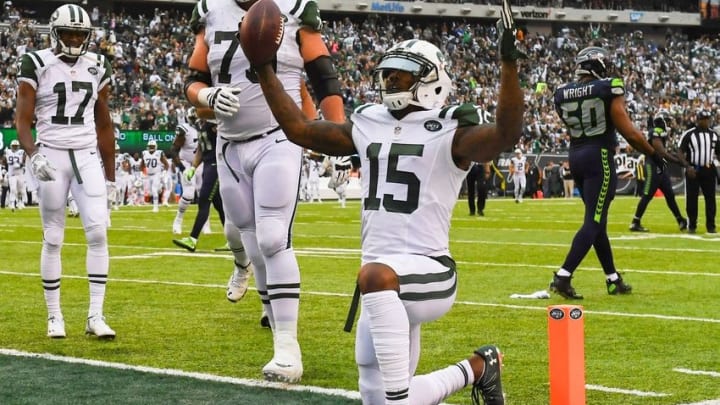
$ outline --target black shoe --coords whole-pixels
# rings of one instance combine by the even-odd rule
[[[680,232],[681,231],[685,231],[687,228],[688,224],[686,219],[685,218],[681,218],[678,222]]]
[[[688,234],[696,234],[696,228],[689,227],[688,230]]]
[[[474,382],[471,394],[473,404],[480,405],[480,397],[485,405],[504,405],[505,401],[502,386],[501,377],[502,355],[497,347],[493,345],[486,345],[477,349],[474,353],[484,359],[485,364],[482,376]]]
[[[649,232],[649,229],[643,227],[639,221],[633,221],[629,228],[630,231],[635,232]]]
[[[709,228],[707,231],[708,234],[713,234],[717,233],[716,228]]]
[[[626,284],[623,280],[621,276],[617,280],[613,281],[606,281],[607,290],[610,295],[626,294],[630,294],[632,291],[632,285]]]
[[[558,276],[557,274],[554,274],[553,279],[549,286],[549,290],[558,294],[567,299],[576,299],[580,300],[583,299],[583,296],[576,293],[575,289],[571,285],[571,277]]]
[[[475,214],[476,213],[471,211],[469,214],[469,216],[474,216]]]
[[[484,216],[484,212],[482,210],[478,212],[479,217],[480,216]]]
[[[260,318],[260,323],[261,327],[271,329],[271,324],[270,324],[268,316],[264,313],[263,312],[261,319]]]

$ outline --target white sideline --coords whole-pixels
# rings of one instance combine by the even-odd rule
[[[320,387],[288,384],[241,378],[227,377],[209,374],[194,372],[190,372],[174,369],[168,369],[131,365],[120,363],[94,360],[55,355],[47,353],[34,353],[8,349],[0,348],[0,355],[20,357],[35,358],[74,364],[78,364],[122,370],[126,370],[179,377],[186,377],[200,380],[218,382],[240,385],[252,387],[281,389],[288,391],[293,391],[308,392],[318,394],[338,396],[346,398],[359,400],[360,396],[359,392],[340,389],[332,389]]]

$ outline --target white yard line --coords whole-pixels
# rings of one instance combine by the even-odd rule
[[[682,368],[675,368],[672,370],[681,373],[693,375],[700,375],[720,378],[720,372],[710,371],[697,370],[693,370]]]
[[[663,397],[670,396],[670,394],[632,390],[622,389],[600,386],[601,385],[586,384],[586,389],[591,390],[611,393],[615,393],[629,395],[644,397]]]

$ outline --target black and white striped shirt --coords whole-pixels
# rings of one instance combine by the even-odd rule
[[[680,149],[685,155],[686,160],[692,165],[696,167],[709,167],[713,164],[716,154],[716,148],[720,137],[716,132],[711,129],[704,130],[697,127],[693,127],[683,133],[680,139]]]

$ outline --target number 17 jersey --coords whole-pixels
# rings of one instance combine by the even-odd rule
[[[36,91],[35,114],[37,118],[37,141],[56,149],[78,149],[93,148],[97,146],[94,110],[99,91],[110,83],[111,69],[109,61],[102,55],[89,52],[77,58],[74,64],[68,64],[59,59],[50,48],[27,53],[22,56],[18,81],[30,84]]]

